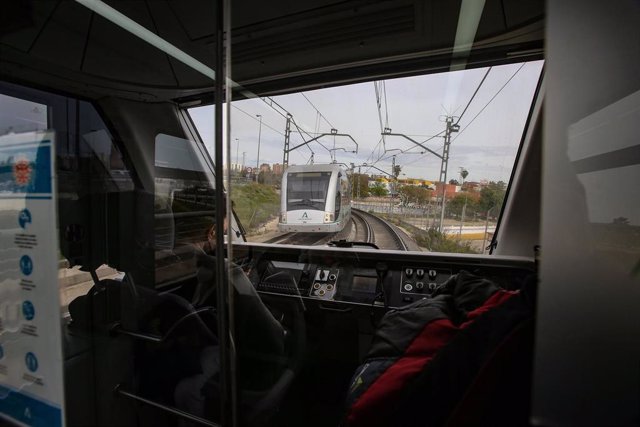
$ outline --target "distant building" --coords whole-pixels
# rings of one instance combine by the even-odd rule
[[[459,185],[451,184],[445,184],[444,189],[445,189],[445,193],[447,198],[452,197],[455,193],[459,192],[461,188]],[[436,182],[435,185],[436,189],[435,191],[437,196],[441,196],[443,189],[443,184],[440,182]]]
[[[260,165],[260,172],[270,172],[271,170],[271,168],[269,164],[268,163],[264,163]]]
[[[282,175],[283,171],[283,165],[279,164],[280,163],[276,163],[272,165],[272,170],[275,175]]]
[[[483,186],[482,184],[478,182],[468,181],[463,183],[462,187],[462,191],[477,192],[479,192]]]
[[[243,165],[239,163],[231,163],[230,166],[230,170],[234,172],[240,172],[242,169]],[[226,166],[225,169],[226,171]]]

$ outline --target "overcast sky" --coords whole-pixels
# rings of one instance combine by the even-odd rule
[[[351,135],[358,145],[358,154],[350,153],[357,147],[347,138],[326,136],[290,153],[289,164],[307,164],[313,150],[315,163],[330,163],[331,155],[320,143],[329,149],[342,148],[348,151],[335,150],[336,162],[361,164],[366,162],[391,173],[391,155],[396,154],[396,162],[407,177],[438,180],[441,160],[432,154],[418,154],[423,150],[402,137],[387,136],[383,146],[381,142],[379,113],[374,82],[304,92],[274,97],[275,101],[292,114],[299,127],[310,134],[329,133],[333,126],[340,133]],[[459,169],[464,166],[469,172],[467,180],[508,180],[543,63],[534,62],[493,67],[460,121],[460,133],[453,133],[447,179],[459,179]],[[390,80],[385,80],[386,104],[383,96],[381,112],[382,120],[395,133],[403,134],[421,142],[445,129],[444,118],[448,115],[459,117],[486,73],[488,68],[477,69]],[[236,151],[240,164],[245,151],[245,165],[256,167],[259,127],[258,114],[262,115],[262,129],[260,141],[260,163],[282,163],[286,119],[261,99],[251,99],[233,103],[231,113],[231,160],[236,163]],[[208,148],[213,147],[213,106],[190,109],[191,114]],[[424,143],[429,148],[441,154],[444,140],[441,136]],[[291,147],[304,142],[299,133],[291,133]],[[363,167],[361,172],[380,173],[376,170]],[[410,149],[406,154],[398,152]],[[320,118],[316,108],[324,117]]]

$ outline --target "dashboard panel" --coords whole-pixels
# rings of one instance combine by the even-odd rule
[[[431,298],[452,276],[463,270],[491,279],[506,289],[519,289],[526,277],[535,272],[535,264],[533,258],[414,252],[402,252],[378,250],[368,250],[322,247],[305,247],[286,245],[271,245],[252,243],[240,243],[234,246],[234,259],[245,267],[254,286],[259,293],[285,297],[293,296],[304,299],[307,304],[319,304],[323,307],[338,309],[355,305],[365,305],[383,309],[400,307],[424,298]]]

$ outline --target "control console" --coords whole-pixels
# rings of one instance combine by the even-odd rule
[[[339,269],[335,268],[329,268],[319,267],[317,270],[311,287],[309,296],[311,296],[327,300],[333,300],[336,292],[339,273]]]
[[[441,285],[447,281],[452,274],[450,269],[423,267],[403,267],[401,272],[400,293],[415,296],[423,295],[427,296],[433,294]]]
[[[518,289],[523,281],[534,269],[530,260],[519,260],[492,258],[492,265],[481,259],[458,259],[453,256],[431,255],[415,255],[379,253],[375,251],[335,251],[324,249],[307,249],[308,253],[302,257],[297,249],[282,248],[276,254],[270,246],[255,256],[259,262],[250,268],[248,274],[257,291],[267,294],[303,298],[313,307],[330,310],[370,310],[377,307],[392,308],[400,307],[440,293],[444,284],[454,275],[463,270],[490,278],[506,289]]]

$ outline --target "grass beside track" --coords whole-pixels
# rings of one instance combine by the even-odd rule
[[[424,230],[418,228],[392,215],[380,215],[385,219],[390,222],[402,227],[409,232],[411,236],[418,245],[433,252],[462,253],[479,253],[471,247],[469,243],[459,240],[453,236],[449,236],[434,229]]]
[[[234,185],[231,191],[231,198],[233,202],[235,211],[244,228],[249,232],[253,231],[278,214],[280,203],[280,196],[273,187],[257,183],[250,183],[246,185]]]

